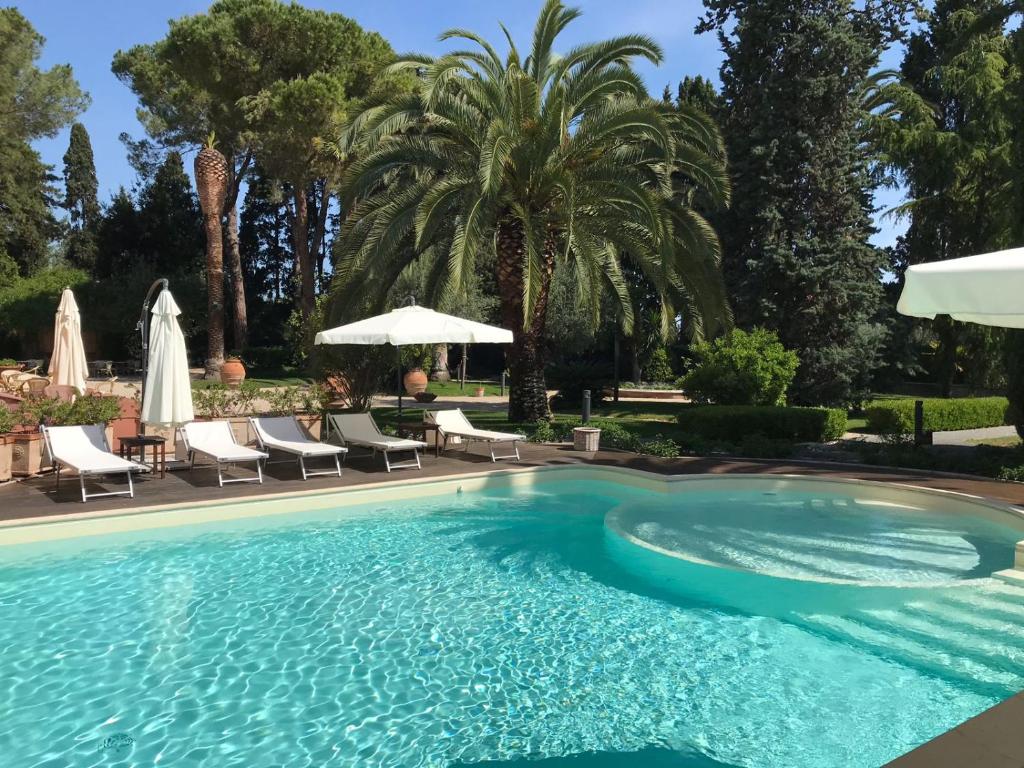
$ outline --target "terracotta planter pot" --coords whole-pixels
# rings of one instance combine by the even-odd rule
[[[24,370],[24,364],[2,364],[0,367],[0,373],[8,371],[20,371]]]
[[[7,440],[11,448],[11,474],[16,477],[27,477],[39,474],[43,469],[49,467],[49,463],[45,456],[45,447],[42,435],[39,431],[20,431],[7,434]]]
[[[416,393],[425,391],[428,383],[428,378],[425,372],[419,368],[412,368],[403,376],[403,382],[406,393],[410,395],[415,395]]]
[[[7,435],[0,435],[0,482],[5,482],[10,480],[12,476],[12,445],[9,441]]]
[[[246,370],[244,365],[240,359],[236,358],[227,358],[220,369],[220,374],[221,382],[231,389],[238,389],[246,377]]]
[[[475,388],[474,392],[476,397],[484,397],[486,391],[483,385]]]
[[[424,392],[419,392],[414,395],[415,401],[423,403],[428,403],[433,402],[436,398],[438,394],[430,392],[422,391]]]

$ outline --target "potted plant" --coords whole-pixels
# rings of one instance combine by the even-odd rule
[[[484,397],[486,392],[485,388],[482,384],[475,387],[474,393],[476,397]]]
[[[8,438],[8,433],[13,429],[15,421],[12,413],[5,408],[0,407],[0,482],[4,482],[10,480],[12,476],[12,442]]]
[[[228,355],[220,369],[221,382],[231,389],[238,389],[246,377],[246,369],[244,364],[240,357],[236,355]]]
[[[426,391],[428,379],[425,368],[429,367],[430,351],[428,345],[411,345],[402,349],[402,358],[406,371],[403,377],[403,385],[407,394],[414,396],[418,393]]]
[[[24,369],[24,365],[20,364],[15,360],[11,358],[0,358],[0,373],[11,370],[20,371]]]

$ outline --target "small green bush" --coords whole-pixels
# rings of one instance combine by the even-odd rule
[[[1004,397],[924,399],[924,430],[929,431],[950,431],[1000,426],[1007,423],[1008,400]],[[897,440],[901,436],[912,435],[914,428],[914,415],[915,401],[910,399],[872,400],[864,406],[868,430]]]
[[[675,376],[671,366],[668,351],[663,347],[658,347],[652,352],[648,361],[643,370],[644,376],[648,381],[658,383],[674,381]]]
[[[0,406],[0,435],[4,434],[11,431],[15,424],[15,419],[13,414],[4,407]]]
[[[796,353],[785,349],[774,332],[758,328],[748,333],[738,329],[713,341],[700,343],[692,347],[696,362],[694,368],[679,380],[679,387],[696,402],[724,405],[781,405],[785,403],[786,392],[796,373],[799,363]]]
[[[781,440],[803,442],[823,442],[838,439],[846,431],[846,412],[838,409],[772,406],[696,406],[682,410],[677,419],[683,430],[697,435],[708,440],[721,440],[739,444],[753,435],[759,435],[770,440]]]
[[[582,402],[583,391],[587,389],[591,390],[591,404],[596,407],[603,399],[605,386],[611,378],[611,369],[607,363],[598,361],[576,361],[553,366],[547,372],[548,385],[559,390],[554,399],[556,406],[562,408],[579,408]]]

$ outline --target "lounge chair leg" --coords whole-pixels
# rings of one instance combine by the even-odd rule
[[[304,458],[301,456],[299,456],[298,459],[303,480],[307,480],[307,474],[306,469],[304,463]]]
[[[219,487],[223,487],[224,483],[222,475],[222,465],[218,460],[217,465],[218,477]]]
[[[56,478],[56,488],[59,492],[60,482],[61,464],[55,464]]]
[[[418,452],[418,449],[414,449],[414,456],[416,461],[417,467],[417,469],[421,469],[420,456]]]
[[[258,480],[259,484],[263,484],[262,465],[261,460],[257,460],[256,464],[257,466]]]
[[[190,472],[194,471],[195,452],[190,450],[188,453],[190,464]]]
[[[492,461],[492,463],[496,463],[496,459],[494,451],[493,443],[489,443],[489,448]]]
[[[514,442],[513,444],[515,449],[516,461],[519,462],[521,461],[519,452],[518,443],[519,442]]]
[[[87,497],[84,476],[83,474],[79,473],[80,484],[82,500],[83,504],[87,501]]]
[[[134,490],[132,476],[132,472],[130,471],[126,473],[129,487],[129,497],[133,499],[134,497]]]
[[[391,472],[391,468],[388,455],[388,451],[384,451],[383,454],[384,455],[387,472],[389,473]]]
[[[337,452],[334,455],[338,477],[342,477],[341,461]]]

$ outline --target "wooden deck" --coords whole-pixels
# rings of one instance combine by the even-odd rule
[[[215,469],[197,463],[196,470],[169,471],[166,477],[143,475],[136,481],[135,497],[104,497],[81,503],[77,477],[64,475],[58,491],[53,473],[0,486],[0,520],[9,521],[89,511],[126,510],[139,507],[249,497],[295,491],[341,489],[391,480],[429,479],[517,466],[546,466],[573,464],[625,467],[662,474],[799,474],[808,476],[850,478],[906,484],[983,496],[1024,507],[1024,484],[906,470],[894,470],[853,465],[712,458],[657,458],[616,451],[577,452],[566,446],[526,444],[521,449],[522,461],[517,465],[503,460],[494,465],[486,454],[458,449],[436,458],[431,451],[422,457],[422,470],[402,469],[387,473],[382,460],[354,450],[344,465],[342,477],[320,476],[302,480],[295,462],[270,463],[265,470],[265,483],[238,483],[219,487]],[[86,484],[90,492],[125,488],[124,481],[115,478]],[[255,472],[241,466],[224,474],[233,477],[253,477]]]

